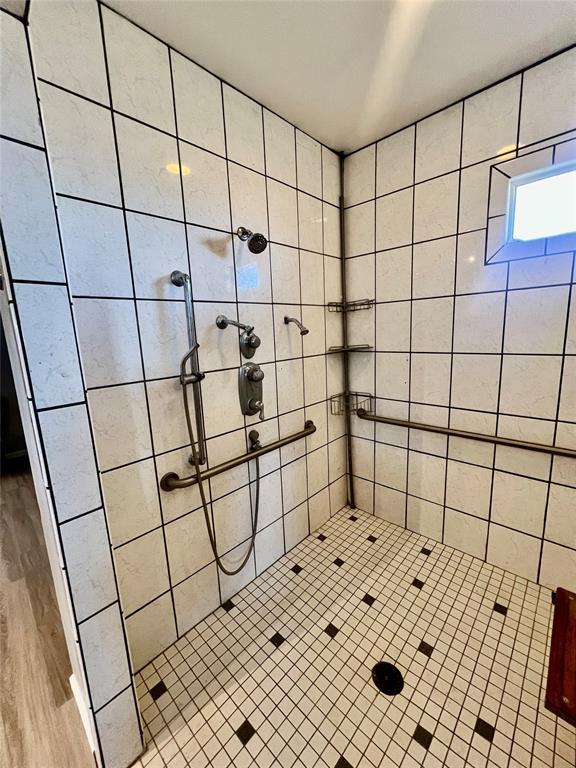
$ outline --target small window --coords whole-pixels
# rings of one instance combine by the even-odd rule
[[[569,162],[531,172],[513,178],[509,181],[506,241],[532,241],[576,232],[576,162]]]

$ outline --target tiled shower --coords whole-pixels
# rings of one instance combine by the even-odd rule
[[[69,600],[67,610],[97,759],[105,768],[125,768],[141,756],[142,766],[263,765],[380,766],[541,765],[568,768],[576,753],[575,732],[539,705],[551,619],[550,588],[576,589],[575,459],[363,420],[353,413],[346,431],[347,385],[370,414],[576,449],[576,350],[575,245],[517,260],[494,246],[503,199],[497,182],[515,162],[515,173],[572,160],[576,153],[576,59],[573,47],[344,157],[99,2],[32,2],[27,23],[2,11],[2,244],[6,293],[27,384],[27,404],[42,460],[36,488],[45,494]],[[191,275],[209,467],[246,452],[253,428],[265,444],[297,432],[311,419],[317,431],[261,458],[260,522],[253,553],[238,576],[223,575],[212,557],[197,488],[165,493],[158,484],[165,472],[192,473],[178,370],[188,344],[183,291],[169,281],[174,269]],[[234,563],[247,549],[256,488],[253,461],[211,479],[206,486],[220,553]],[[505,682],[459,716],[438,697],[449,696],[451,664],[470,670],[468,643],[482,635],[489,667],[536,700],[509,701]],[[215,326],[219,314],[254,326],[262,342],[254,358],[264,372],[265,419],[242,416],[238,404],[239,333]],[[417,691],[395,715],[382,704],[369,675],[379,651],[405,670],[405,689]],[[239,226],[265,234],[269,247],[255,255],[235,234]],[[350,699],[349,719],[320,717],[341,697]],[[491,715],[509,708],[518,732],[497,725]],[[489,658],[492,638],[501,638],[512,654]],[[296,317],[310,332],[303,336],[284,316]],[[344,354],[336,350],[345,343],[371,347]],[[307,686],[295,693],[300,679],[312,678],[320,693]],[[279,688],[300,708],[280,706]],[[443,680],[436,698],[430,676]],[[341,249],[341,197],[346,248]],[[383,717],[399,729],[393,740]],[[522,731],[522,717],[536,725]]]

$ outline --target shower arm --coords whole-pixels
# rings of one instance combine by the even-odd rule
[[[175,285],[184,289],[184,297],[186,312],[189,349],[182,359],[180,365],[180,382],[183,387],[192,384],[198,448],[198,458],[200,464],[206,464],[206,442],[203,421],[202,397],[200,383],[204,378],[204,374],[199,369],[198,351],[199,347],[196,336],[192,300],[191,288],[189,275],[176,270],[171,273],[171,282]],[[186,371],[189,362],[190,372]]]

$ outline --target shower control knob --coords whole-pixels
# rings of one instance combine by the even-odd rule
[[[262,381],[264,377],[264,373],[258,366],[254,366],[249,369],[247,374],[247,378],[251,381],[256,382]]]
[[[247,341],[250,347],[255,349],[259,347],[261,343],[261,342],[260,338],[256,335],[252,333],[247,337]]]

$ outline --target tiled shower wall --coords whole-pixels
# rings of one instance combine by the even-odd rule
[[[379,415],[576,448],[576,305],[574,253],[499,264],[483,264],[490,165],[541,146],[556,145],[564,160],[576,155],[576,49],[572,49],[499,83],[348,156],[345,160],[345,192],[347,239],[347,279],[349,299],[375,298],[375,308],[350,314],[350,343],[371,343],[374,351],[354,354],[351,364],[351,389],[375,395],[375,411]],[[576,462],[571,459],[484,444],[352,418],[356,502],[360,508],[548,586],[576,589]]]
[[[29,29],[32,70],[24,25],[2,13],[2,45],[10,65],[3,87],[2,156],[2,223],[14,300],[41,438],[88,680],[107,767],[125,765],[140,749],[122,618],[136,671],[347,503],[344,419],[330,416],[328,397],[343,390],[341,358],[326,354],[327,346],[341,344],[341,316],[325,311],[326,302],[341,300],[338,220],[339,158],[335,153],[105,7],[93,2],[32,2]],[[190,273],[199,341],[208,460],[212,465],[246,451],[248,430],[257,427],[263,444],[302,429],[305,419],[314,419],[317,433],[261,459],[260,521],[255,550],[239,577],[222,577],[212,559],[196,490],[161,492],[157,480],[167,471],[191,473],[178,376],[180,359],[188,347],[183,293],[168,278],[174,268]],[[220,549],[230,565],[246,551],[255,474],[244,466],[210,481],[210,507]],[[264,368],[265,421],[241,416],[237,396],[238,331],[216,329],[215,318],[220,312],[253,325],[263,341],[254,358]],[[265,233],[271,243],[261,255],[253,255],[232,233],[241,225]],[[295,315],[311,330],[305,338],[282,318]],[[40,101],[42,125],[38,117],[35,88]]]

